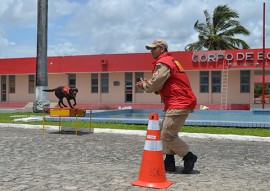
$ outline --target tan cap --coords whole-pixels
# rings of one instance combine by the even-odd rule
[[[157,39],[153,41],[154,42],[145,46],[147,50],[152,50],[150,49],[154,48],[158,46],[161,46],[166,49],[168,49],[168,45],[166,41],[162,39]]]

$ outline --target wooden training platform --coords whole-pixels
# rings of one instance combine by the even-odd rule
[[[49,117],[58,117],[59,119],[59,131],[69,131],[73,129],[69,127],[66,128],[62,126],[61,125],[61,118],[64,117],[76,117],[76,124],[75,131],[77,136],[80,129],[82,130],[84,129],[85,131],[85,128],[79,128],[78,125],[78,117],[85,117],[86,113],[86,109],[79,109],[61,108],[43,108],[42,125],[42,133],[44,136],[45,122],[45,113],[47,113],[51,116]],[[90,110],[89,125],[88,129],[90,133],[93,132],[92,123],[92,110]]]

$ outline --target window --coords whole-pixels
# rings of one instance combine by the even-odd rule
[[[247,71],[240,71],[240,93],[250,93],[250,72],[249,70]]]
[[[9,93],[15,93],[15,75],[10,75],[9,78]]]
[[[120,86],[120,81],[114,81],[113,84],[115,86]]]
[[[35,76],[33,75],[29,75],[28,78],[28,93],[35,93]]]
[[[208,93],[209,91],[209,72],[207,71],[201,71],[200,74],[200,92],[203,93]]]
[[[76,74],[68,74],[68,86],[72,88],[75,88],[76,86]]]
[[[109,74],[107,73],[102,73],[101,76],[101,92],[104,93],[109,93]]]
[[[91,76],[91,93],[98,93],[98,73],[92,73]]]
[[[142,72],[136,72],[135,75],[135,83],[141,80],[140,79],[140,78],[144,79],[144,73]],[[135,93],[142,93],[145,92],[141,89],[143,88],[140,88],[136,87],[135,89]]]
[[[212,92],[215,93],[220,93],[221,91],[221,71],[212,71]]]

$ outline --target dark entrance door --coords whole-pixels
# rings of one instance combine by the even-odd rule
[[[7,94],[6,96],[7,91],[6,78],[7,78],[6,75],[1,75],[1,102],[6,102],[6,100]]]

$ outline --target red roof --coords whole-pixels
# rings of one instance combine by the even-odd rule
[[[151,71],[153,67],[151,63],[154,61],[150,53],[134,53],[130,54],[112,54],[90,55],[64,56],[48,57],[48,73],[64,73],[97,72],[140,71]],[[231,69],[262,69],[262,49],[247,49],[243,50],[235,50],[213,51],[186,51],[172,52],[173,56],[182,64],[185,70],[218,70],[222,69],[224,64]],[[36,73],[36,57],[30,58],[16,58],[0,59],[0,74],[32,74]],[[266,49],[267,57],[266,68],[270,68],[270,49]]]

